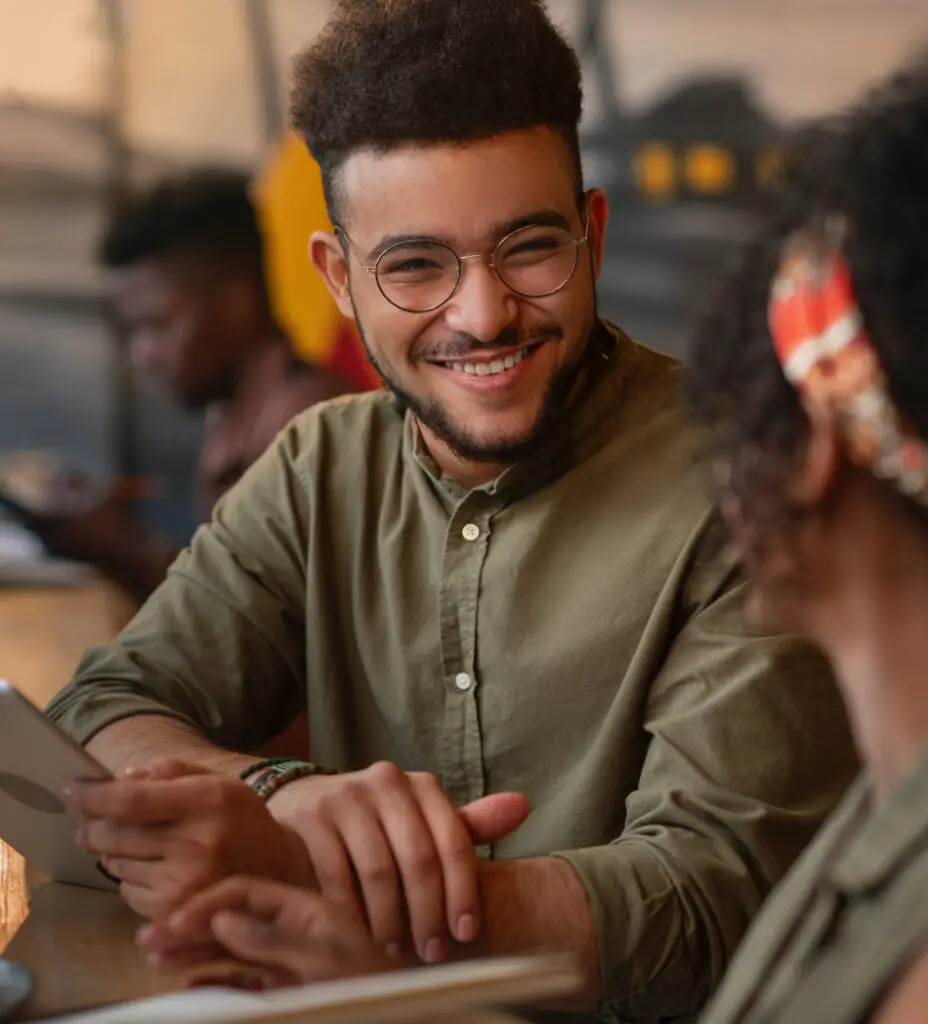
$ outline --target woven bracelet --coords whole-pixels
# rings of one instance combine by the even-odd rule
[[[269,768],[250,784],[257,795],[266,801],[284,786],[293,781],[302,778],[320,775],[333,775],[338,774],[335,769],[309,762],[300,762],[287,767],[277,764]]]

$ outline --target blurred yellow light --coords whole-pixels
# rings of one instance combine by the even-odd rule
[[[695,191],[707,194],[719,194],[729,189],[735,181],[735,160],[730,152],[718,146],[707,144],[691,147],[685,157],[685,174],[690,187]]]
[[[675,157],[672,149],[664,143],[652,142],[641,147],[636,154],[634,163],[635,175],[640,189],[650,198],[657,200],[667,200],[675,193],[677,184]]]

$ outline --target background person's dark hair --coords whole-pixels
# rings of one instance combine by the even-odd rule
[[[104,266],[115,269],[130,267],[145,260],[191,256],[208,259],[237,272],[254,275],[264,282],[262,238],[256,212],[250,198],[250,178],[244,174],[226,170],[200,169],[161,180],[151,188],[129,197],[114,213],[100,242],[99,257]]]
[[[582,105],[581,73],[577,56],[549,19],[541,0],[339,0],[331,19],[315,43],[296,60],[291,102],[291,122],[321,167],[326,200],[332,220],[338,221],[337,171],[351,152],[364,148],[385,150],[407,143],[462,143],[543,125],[560,132],[568,146],[576,174],[578,197],[582,192],[578,127]]]
[[[767,325],[768,294],[786,235],[835,211],[847,215],[852,233],[846,248],[857,297],[866,326],[886,372],[891,396],[922,438],[928,441],[928,66],[923,64],[898,76],[844,116],[817,128],[798,144],[780,201],[759,241],[752,246],[697,329],[690,351],[689,389],[692,405],[714,433],[715,453],[731,470],[730,488],[738,498],[758,542],[790,521],[795,513],[784,495],[784,480],[804,450],[808,426],[798,398],[778,364]]]

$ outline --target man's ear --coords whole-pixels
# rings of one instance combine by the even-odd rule
[[[601,271],[606,228],[609,214],[608,200],[604,192],[599,189],[590,189],[587,194],[587,226],[588,244],[593,264],[594,277],[598,279]]]
[[[828,403],[803,395],[802,404],[809,422],[809,436],[802,467],[790,486],[790,494],[801,506],[808,507],[821,503],[833,486],[837,475],[841,458],[841,438],[835,411]]]
[[[310,260],[319,272],[343,316],[352,320],[356,319],[348,285],[348,266],[344,251],[335,235],[329,232],[317,231],[312,234],[309,244],[309,252]]]

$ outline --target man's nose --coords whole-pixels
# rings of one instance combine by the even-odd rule
[[[517,321],[519,311],[517,298],[501,280],[485,258],[462,260],[460,284],[445,309],[445,320],[449,327],[459,333],[468,335],[482,342],[491,342]]]

